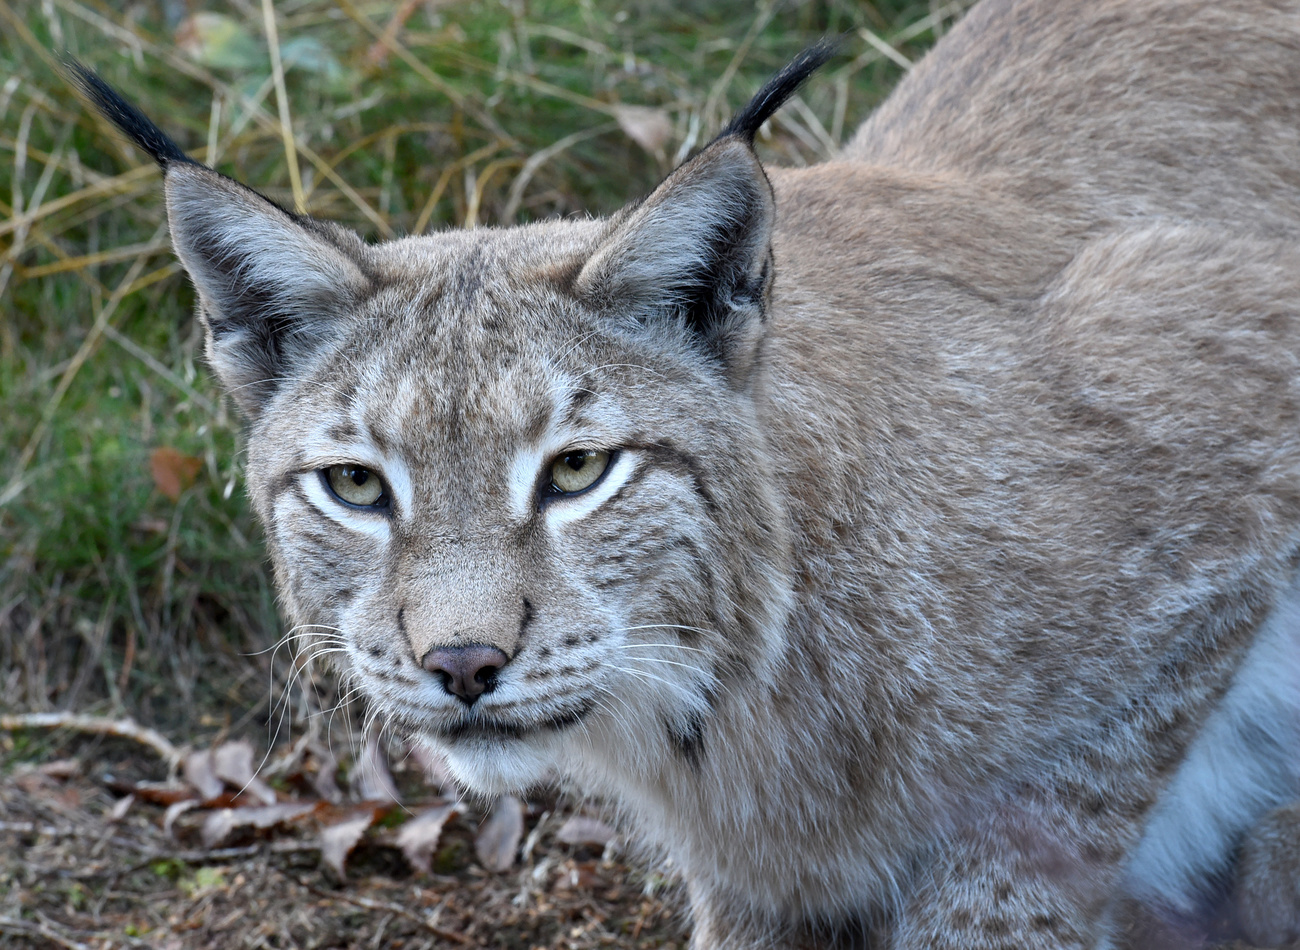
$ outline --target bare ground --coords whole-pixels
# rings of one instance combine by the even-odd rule
[[[484,869],[474,854],[481,813],[470,805],[447,821],[427,874],[413,871],[396,844],[397,822],[435,802],[405,796],[405,809],[390,808],[350,852],[343,881],[322,862],[318,833],[337,813],[330,805],[303,821],[240,833],[210,849],[200,839],[206,808],[192,808],[164,830],[167,808],[138,794],[122,816],[124,793],[132,787],[161,789],[164,769],[151,754],[119,739],[72,740],[59,748],[43,747],[37,761],[21,753],[10,736],[0,736],[4,774],[0,778],[0,948],[162,948],[168,950],[247,948],[574,948],[610,947],[669,950],[686,946],[675,887],[659,876],[630,868],[613,849],[562,844],[554,836],[573,809],[549,798],[525,802],[523,859],[501,874]],[[288,800],[298,796],[291,780],[276,792]]]
[[[335,793],[326,801],[319,762],[301,756],[279,771],[264,793],[282,808],[302,805],[304,815],[256,827],[263,801],[232,787],[205,799],[140,743],[109,735],[22,731],[0,733],[0,950],[27,948],[206,950],[260,948],[432,950],[438,948],[685,950],[688,941],[679,882],[624,856],[618,841],[608,845],[559,841],[580,807],[547,793],[522,803],[522,820],[496,849],[510,867],[503,871],[487,870],[482,848],[489,840],[487,807],[435,795],[419,762],[397,760],[389,774],[401,803],[356,800],[354,776],[352,802]],[[1122,943],[1133,950],[1255,950],[1240,941],[1228,901],[1193,926],[1177,926],[1130,909]],[[402,828],[439,806],[454,806],[428,857],[429,871],[416,870],[401,846]],[[331,852],[327,838],[361,815],[355,845]],[[223,814],[236,816],[235,825],[213,840],[212,823]]]

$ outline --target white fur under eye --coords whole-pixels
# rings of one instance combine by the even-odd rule
[[[413,496],[412,483],[408,467],[401,457],[382,453],[369,443],[339,444],[319,434],[304,445],[305,465],[320,469],[325,469],[337,464],[342,460],[364,460],[355,463],[378,473],[387,487],[394,516],[407,518],[412,510]]]
[[[388,517],[378,512],[350,508],[329,494],[316,471],[304,472],[299,478],[299,485],[314,508],[321,514],[338,524],[350,530],[368,535],[377,539],[386,540],[390,535]]]
[[[602,505],[619,490],[636,468],[639,457],[638,453],[622,450],[612,459],[602,478],[593,488],[573,496],[553,496],[544,507],[544,518],[548,524],[554,526],[586,517]]]

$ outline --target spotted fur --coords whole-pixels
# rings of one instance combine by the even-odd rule
[[[835,161],[800,170],[762,169],[751,148],[753,130],[794,86],[787,72],[717,141],[673,173],[650,197],[605,220],[568,220],[365,244],[345,230],[292,215],[160,144],[139,112],[107,109],[162,157],[175,248],[199,289],[211,361],[250,418],[248,476],[290,620],[309,626],[383,717],[442,749],[459,780],[482,793],[521,789],[552,775],[615,806],[643,840],[664,849],[689,883],[696,950],[752,949],[857,939],[892,948],[1113,947],[1126,901],[1175,919],[1196,920],[1253,824],[1251,881],[1299,874],[1288,806],[1300,784],[1300,8],[1288,0],[984,0],[904,81]],[[471,705],[421,663],[433,651],[467,644],[508,658]],[[387,508],[349,508],[320,473],[347,463],[383,476]],[[548,489],[553,461],[580,449],[611,453],[605,476],[577,495]],[[1287,887],[1274,886],[1249,906],[1254,934],[1294,934]]]

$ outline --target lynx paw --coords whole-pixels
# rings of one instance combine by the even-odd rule
[[[1243,843],[1236,887],[1238,909],[1245,933],[1253,943],[1263,947],[1282,947],[1300,939],[1300,800],[1272,810],[1253,827]]]

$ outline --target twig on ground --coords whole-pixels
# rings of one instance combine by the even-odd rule
[[[133,719],[128,718],[115,720],[89,715],[61,712],[0,715],[0,729],[8,731],[35,729],[67,729],[87,734],[106,735],[133,740],[150,748],[166,761],[169,768],[175,767],[184,755],[184,750],[175,746],[162,734],[151,728],[139,726]]]
[[[479,942],[468,936],[436,926],[420,915],[398,904],[337,892],[327,891],[310,884],[303,880],[294,878],[300,885],[310,892],[325,899],[341,901],[367,910],[387,912],[401,916],[417,924],[435,936],[466,946],[482,946]]]
[[[42,922],[33,922],[5,916],[0,916],[0,933],[5,933],[16,936],[39,936],[69,950],[93,950],[90,946],[75,940],[51,926]]]

